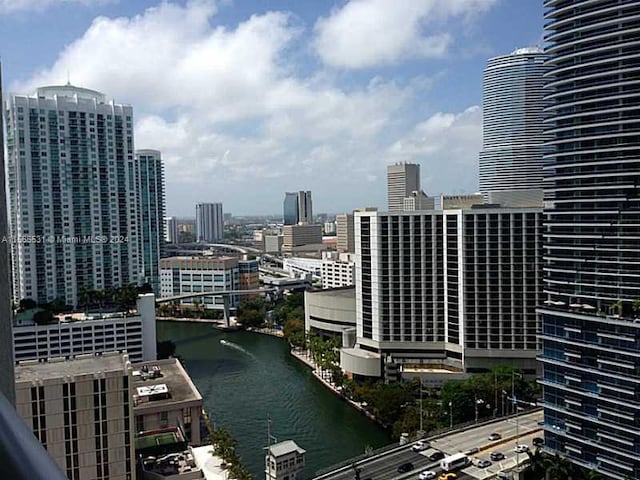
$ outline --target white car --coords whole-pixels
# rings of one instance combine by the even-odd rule
[[[419,480],[427,480],[436,478],[437,475],[436,472],[432,471],[422,471],[419,476]]]
[[[421,440],[412,446],[412,450],[416,452],[419,452],[425,450],[429,448],[429,444],[426,442]]]
[[[517,445],[514,449],[514,452],[519,453],[524,453],[528,451],[529,449],[529,447],[528,446],[524,444],[519,444],[521,445]]]

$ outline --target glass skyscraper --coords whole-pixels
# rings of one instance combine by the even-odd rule
[[[636,0],[546,0],[546,52],[549,56],[545,87],[547,132],[550,136],[545,165],[544,289],[546,301],[540,312],[543,318],[542,353],[546,446],[569,458],[572,462],[615,479],[640,478],[640,284],[640,36],[640,3]]]
[[[499,56],[489,60],[483,75],[483,146],[479,158],[479,182],[480,190],[485,196],[490,192],[513,190],[541,189],[544,133],[542,120],[544,103],[543,94],[543,75],[547,68],[544,63],[545,55],[539,48],[521,48],[508,55]]]

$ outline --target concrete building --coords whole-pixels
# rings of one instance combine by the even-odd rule
[[[324,235],[335,235],[336,233],[336,223],[334,222],[325,222],[323,225],[323,231]]]
[[[165,242],[174,244],[179,243],[179,231],[178,218],[169,216],[164,218],[164,224]]]
[[[238,260],[239,278],[239,288],[242,290],[256,290],[260,288],[259,267],[259,263],[257,259],[250,260]],[[254,296],[247,295],[245,298],[255,298],[259,296],[259,294],[255,294]]]
[[[298,224],[300,225],[285,225],[283,228],[283,240],[282,251],[288,253],[293,253],[297,251],[305,251],[322,250],[322,229],[321,225]]]
[[[164,182],[164,168],[160,152],[156,150],[137,150],[135,154],[137,173],[137,188],[139,196],[139,209],[140,241],[141,247],[140,255],[142,282],[150,284],[155,294],[159,295],[159,260],[164,254],[165,233],[164,229],[165,207]]]
[[[133,412],[135,419],[135,432],[141,432],[151,430],[163,429],[169,427],[179,427],[185,435],[187,441],[192,445],[197,445],[201,444],[200,429],[200,420],[203,403],[202,396],[177,358],[150,361],[132,364]]]
[[[11,268],[8,243],[3,241],[0,245],[0,371],[4,372],[0,377],[0,391],[13,405],[14,397],[13,353],[12,330]],[[0,151],[0,238],[8,237],[6,192],[5,187],[5,170],[4,147]],[[0,145],[4,145],[3,115],[0,113]],[[2,66],[0,62],[0,108],[4,108],[2,89]]]
[[[537,47],[518,49],[508,55],[499,56],[489,60],[483,76],[483,146],[479,158],[479,175],[480,191],[486,197],[491,191],[516,190],[542,190],[543,144],[545,140],[543,117],[543,111],[545,104],[543,88],[544,82],[543,76],[549,70],[545,63],[546,55]]]
[[[105,353],[101,356],[85,356],[71,360],[51,359],[47,362],[31,361],[22,363],[15,368],[16,382],[16,410],[70,480],[91,480],[95,479],[128,480],[135,478],[135,460],[133,444],[133,417],[131,397],[131,366],[126,355]]]
[[[314,280],[319,280],[321,276],[322,259],[317,258],[297,257],[287,257],[282,259],[282,269],[294,277],[304,277],[308,275]]]
[[[284,241],[283,235],[274,234],[270,235],[263,235],[264,245],[264,249],[265,253],[281,253]]]
[[[323,252],[323,258],[321,262],[321,266],[320,275],[323,289],[343,287],[354,285],[355,255],[347,253],[340,254],[337,252]]]
[[[545,87],[549,103],[545,125],[550,136],[545,160],[544,287],[544,307],[539,310],[542,316],[542,348],[545,448],[558,453],[577,465],[611,479],[640,478],[640,327],[638,305],[640,294],[639,242],[640,208],[640,99],[637,31],[640,5],[637,1],[612,2],[601,0],[586,2],[561,0],[545,2],[545,37],[548,71]]]
[[[53,323],[37,325],[31,316],[16,315],[13,331],[13,349],[15,353],[15,362],[30,360],[44,360],[55,357],[71,358],[86,354],[98,354],[115,351],[128,353],[130,359],[134,361],[152,360],[156,358],[156,332],[155,297],[152,293],[138,296],[136,311],[93,314],[78,313],[60,314]]]
[[[212,243],[217,243],[222,241],[223,237],[223,231],[224,223],[222,203],[202,203],[196,205],[196,238],[197,242]]]
[[[404,199],[411,196],[411,192],[420,190],[420,165],[409,163],[395,163],[397,164],[387,166],[387,183],[388,211],[402,211],[404,207]]]
[[[305,455],[306,451],[298,446],[294,441],[289,440],[268,446],[265,458],[265,475],[266,480],[296,480],[300,478],[300,474],[305,465]]]
[[[536,374],[536,364],[538,323],[535,309],[542,297],[541,232],[542,209],[514,209],[481,208],[477,209],[393,213],[356,212],[356,261],[357,341],[360,348],[385,356],[385,374],[388,379],[398,378],[406,370],[441,371],[474,373],[505,363],[521,368],[528,374]]]
[[[422,191],[413,191],[410,196],[406,197],[403,202],[403,211],[409,211],[432,210],[435,208],[435,201],[434,197],[429,197]]]
[[[353,214],[347,214],[345,213],[336,215],[336,225],[337,247],[338,252],[351,253],[355,252],[354,233],[354,219]]]
[[[434,197],[435,203],[434,207],[436,210],[461,209],[471,208],[475,205],[480,205],[484,203],[484,199],[482,194],[470,194],[448,195],[441,194],[441,195]]]
[[[169,297],[189,293],[224,291],[240,289],[238,259],[234,257],[170,257],[161,260],[160,264],[161,274],[161,297]],[[205,308],[224,310],[224,300],[222,296],[211,295],[202,297],[186,299],[179,301],[183,305],[197,306],[201,305]],[[238,305],[238,295],[229,295],[229,306],[233,308]]]
[[[138,284],[142,278],[140,251],[138,199],[133,141],[133,111],[131,106],[107,102],[104,94],[91,90],[67,85],[38,88],[34,96],[12,95],[8,101],[7,132],[7,170],[10,206],[10,231],[15,240],[12,245],[13,281],[14,301],[29,297],[40,304],[60,300],[69,305],[76,305],[79,293],[82,289],[97,290],[129,284]]]
[[[309,290],[304,292],[305,314],[305,331],[309,332],[311,331],[322,336],[341,336],[343,332],[348,329],[354,329],[356,326],[356,296],[355,286],[347,287],[318,290]]]

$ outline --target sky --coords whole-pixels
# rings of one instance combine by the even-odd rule
[[[420,163],[422,188],[428,194],[477,192],[478,153],[482,143],[482,72],[488,58],[542,43],[543,0],[164,0],[0,0],[0,52],[6,93],[32,94],[38,86],[67,83],[98,90],[116,102],[134,105],[135,149],[160,149],[165,163],[167,214],[195,217],[195,203],[223,201],[224,211],[239,215],[281,213],[285,191],[312,190],[314,213],[339,213],[367,206],[386,207],[386,165],[401,161]]]

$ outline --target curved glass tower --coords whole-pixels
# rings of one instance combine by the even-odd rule
[[[546,70],[544,63],[545,55],[539,48],[521,48],[508,55],[499,56],[489,60],[483,75],[483,147],[479,159],[479,176],[480,190],[485,196],[492,191],[542,189],[543,126],[542,119],[544,102],[543,97],[543,75]]]
[[[548,447],[568,457],[574,463],[616,479],[640,478],[640,285],[640,3],[636,0],[545,0],[546,36],[549,71],[546,75],[545,97],[550,103],[545,112],[550,151],[545,157],[544,290],[546,294],[545,306],[539,309],[543,319],[542,353],[545,414],[545,435]]]

